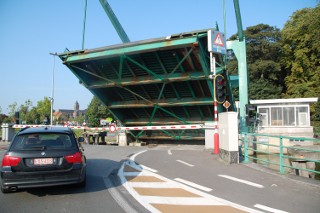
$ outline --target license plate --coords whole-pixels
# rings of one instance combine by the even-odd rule
[[[37,159],[34,159],[34,165],[49,165],[53,164],[53,158],[41,158]]]

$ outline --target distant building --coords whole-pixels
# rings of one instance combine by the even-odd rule
[[[61,122],[72,121],[76,119],[77,117],[85,115],[86,111],[86,109],[84,110],[80,110],[80,107],[78,101],[76,101],[74,105],[74,109],[73,110],[69,109],[59,109],[54,112],[54,117],[56,121]]]

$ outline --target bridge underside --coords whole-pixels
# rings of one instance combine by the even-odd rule
[[[95,49],[67,52],[58,55],[64,63],[77,77],[81,83],[104,103],[115,118],[124,126],[144,126],[190,124],[202,124],[206,122],[212,122],[214,118],[213,95],[213,81],[209,78],[210,72],[210,60],[207,48],[207,30],[182,33],[163,38],[128,43]],[[204,130],[178,130],[173,131],[131,131],[130,134],[137,139],[143,140],[148,139],[204,139]],[[216,55],[216,61],[217,73],[222,73],[224,65],[221,55]]]

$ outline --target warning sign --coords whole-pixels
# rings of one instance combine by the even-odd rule
[[[231,105],[228,101],[225,101],[223,105],[227,110]]]
[[[214,40],[214,45],[216,45],[224,47],[225,45],[222,39],[222,37],[219,31],[216,35],[216,36]]]
[[[208,33],[208,51],[211,52],[223,54],[226,54],[226,42],[224,34],[218,31],[209,30]]]

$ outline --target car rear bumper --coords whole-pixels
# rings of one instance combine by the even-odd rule
[[[16,174],[11,171],[1,171],[1,184],[3,189],[13,189],[13,191],[18,189],[29,188],[42,187],[51,186],[64,185],[82,183],[85,179],[86,173],[85,166],[84,168],[71,170],[66,172],[53,172],[45,174]]]

